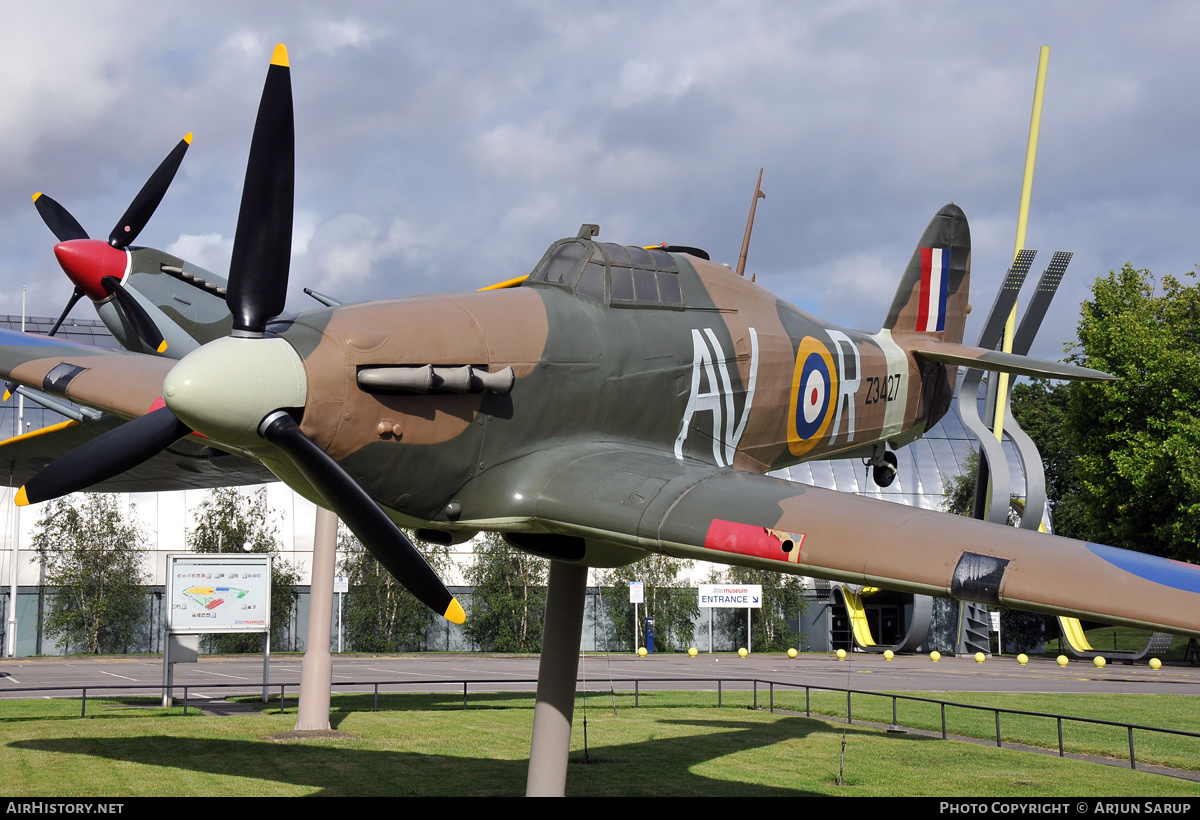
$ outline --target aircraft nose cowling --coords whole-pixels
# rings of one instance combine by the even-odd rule
[[[187,355],[168,373],[163,386],[163,398],[169,409],[182,421],[197,431],[215,440],[236,445],[261,445],[264,441],[258,434],[258,426],[264,417],[279,409],[302,408],[306,403],[307,385],[303,361],[290,344],[279,338],[249,338],[227,337],[212,342]]]
[[[102,240],[86,239],[76,239],[57,244],[54,248],[56,258],[69,279],[93,301],[102,301],[110,295],[103,286],[102,279],[107,276],[124,279],[130,264],[130,252],[112,247]]]

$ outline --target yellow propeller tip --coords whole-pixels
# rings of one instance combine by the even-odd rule
[[[183,138],[184,142],[189,145],[191,144],[193,137],[193,132],[188,132]]]
[[[18,506],[27,506],[29,503],[25,487],[21,486],[14,498],[15,504]]]
[[[2,401],[7,402],[11,398],[12,392],[6,389]]]
[[[452,623],[460,625],[464,623],[466,619],[465,612],[455,597],[452,599],[444,614],[445,618]]]
[[[162,353],[166,351],[168,347],[167,343],[164,339],[159,345],[155,352]]]
[[[39,197],[42,196],[42,192],[37,192],[32,195],[32,199],[35,203]]]
[[[289,67],[289,60],[286,46],[281,42],[275,47],[270,64],[285,67]]]

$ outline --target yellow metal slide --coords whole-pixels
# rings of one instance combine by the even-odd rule
[[[1095,651],[1086,637],[1080,620],[1074,617],[1058,616],[1063,636],[1075,652],[1091,652]]]
[[[858,645],[865,648],[875,645],[862,600],[863,595],[876,591],[876,588],[866,587],[856,593],[843,586],[842,591],[848,615],[855,639]]]

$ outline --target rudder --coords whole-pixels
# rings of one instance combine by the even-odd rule
[[[939,341],[961,343],[968,309],[971,251],[969,227],[964,213],[957,205],[948,204],[937,213],[928,225],[915,250],[896,293],[883,328],[893,335],[918,333]]]

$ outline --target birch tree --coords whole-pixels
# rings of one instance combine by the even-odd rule
[[[44,630],[47,637],[64,640],[69,650],[93,654],[130,651],[139,621],[145,613],[147,598],[144,586],[148,580],[142,565],[143,535],[135,522],[124,517],[115,495],[77,494],[47,502],[31,542],[38,553],[44,569],[44,583],[40,586],[48,601]]]

